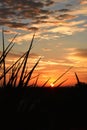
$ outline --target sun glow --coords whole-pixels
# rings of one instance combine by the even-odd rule
[[[54,87],[54,84],[52,83],[49,85],[52,87]]]

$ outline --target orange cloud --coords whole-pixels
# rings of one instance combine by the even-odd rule
[[[43,48],[42,50],[46,52],[48,52],[52,50],[48,48],[47,48]]]
[[[84,5],[87,4],[87,0],[81,0],[80,4]]]
[[[25,34],[24,33],[18,36],[17,37],[15,40],[16,43],[19,44],[20,44],[24,41],[30,41],[32,39],[33,33],[29,33]],[[35,35],[38,35],[35,37],[39,37],[39,32]]]
[[[63,73],[71,66],[72,66],[72,62],[74,66],[74,68],[58,81],[55,85],[56,86],[66,79],[69,79],[64,83],[64,87],[66,85],[74,85],[76,82],[74,72],[78,72],[79,76],[81,79],[81,80],[85,82],[86,81],[86,77],[87,67],[85,60],[86,61],[86,58],[82,59],[84,58],[79,58],[82,57],[84,57],[85,54],[85,57],[86,57],[87,53],[86,55],[86,50],[82,50],[78,49],[80,50],[74,48],[72,49],[73,48],[69,49],[71,48],[68,49],[69,53],[67,57],[63,57],[65,58],[60,60],[55,59],[57,60],[51,60],[53,59],[46,60],[45,58],[41,59],[41,60],[38,65],[35,69],[34,73],[33,73],[32,77],[36,76],[39,72],[40,75],[38,81],[38,85],[43,85],[47,80],[48,79],[50,78],[49,82],[47,83],[47,87],[48,86],[53,82]],[[28,61],[27,66],[28,71],[32,70],[31,69],[37,61],[39,57],[39,55],[34,53],[31,53]],[[13,62],[14,60],[14,62],[21,56],[18,54],[11,54],[11,52],[8,56],[6,64],[8,65],[6,66],[10,66]],[[34,79],[29,82],[31,83],[35,82],[35,77]],[[79,59],[77,57],[78,55]],[[73,51],[74,49],[74,53]],[[84,63],[85,61],[85,65]],[[49,66],[49,70],[48,68]],[[84,66],[84,70],[83,68]]]
[[[75,15],[65,14],[61,14],[63,15],[58,15],[60,16],[56,17],[56,19],[61,20],[67,20],[72,19],[76,17]]]
[[[85,5],[84,7],[82,6],[76,9],[73,9],[72,12],[69,13],[69,14],[77,16],[82,15],[86,15],[87,13],[87,7]]]
[[[77,32],[81,32],[85,30],[85,28],[74,27],[64,26],[58,26],[60,27],[55,27],[52,29],[49,30],[52,32],[59,32],[61,34],[72,35],[72,34]]]

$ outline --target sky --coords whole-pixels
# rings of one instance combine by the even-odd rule
[[[9,45],[8,44],[14,36],[15,34],[19,34],[15,40],[15,45],[12,49],[7,59],[7,64],[8,66],[13,63],[13,61],[18,59],[18,57],[22,54],[27,51],[29,45],[33,35],[35,32],[35,37],[33,45],[27,66],[29,69],[36,63],[37,59],[41,56],[42,58],[39,64],[35,70],[34,75],[40,74],[38,81],[39,85],[43,84],[46,80],[50,78],[48,85],[52,83],[62,74],[70,67],[73,66],[73,68],[60,79],[55,85],[57,85],[64,80],[68,79],[67,80],[64,84],[64,86],[68,85],[72,85],[76,84],[76,81],[74,72],[76,72],[81,82],[86,82],[87,84],[87,0],[33,0],[0,0],[0,37],[2,37],[2,28],[4,28],[5,40],[5,46]],[[2,50],[2,41],[0,41],[0,54]]]

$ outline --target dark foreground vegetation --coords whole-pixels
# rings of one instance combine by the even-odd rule
[[[1,121],[8,124],[7,125],[3,125],[3,130],[5,126],[6,127],[9,129],[22,130],[20,129],[27,130],[36,130],[34,129],[43,130],[52,130],[72,128],[72,129],[77,128],[79,129],[82,128],[82,130],[86,129],[87,123],[87,87],[86,85],[83,87],[74,87],[68,88],[70,87],[64,88],[39,88],[35,87],[23,88],[0,88],[0,115],[3,114],[4,120]]]
[[[37,86],[38,76],[40,75],[36,75],[34,78],[36,78],[35,83],[31,86],[29,86],[29,81],[32,79],[32,75],[39,62],[42,58],[39,58],[32,68],[31,70],[27,70],[27,62],[29,58],[30,52],[31,51],[35,35],[35,33],[33,36],[27,51],[16,61],[11,65],[8,68],[6,65],[6,59],[8,55],[13,47],[15,43],[14,40],[15,39],[17,35],[16,34],[10,43],[9,43],[7,47],[5,47],[4,35],[4,31],[2,28],[2,43],[3,49],[1,54],[0,52],[0,130],[51,130],[66,129],[75,130],[75,128],[79,130],[83,130],[87,128],[87,85],[83,83],[81,83],[78,77],[77,73],[75,73],[76,79],[77,79],[77,83],[75,87],[66,87],[64,88],[60,87],[66,80],[62,81],[56,88],[46,87],[45,87],[48,81],[49,83],[49,79],[40,87],[35,87]],[[66,71],[55,80],[54,83],[64,76],[72,67],[69,67]],[[9,75],[9,80],[7,76],[7,75]],[[18,79],[19,76],[19,81]]]

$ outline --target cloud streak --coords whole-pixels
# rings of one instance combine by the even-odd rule
[[[76,51],[74,55],[74,56],[82,58],[87,58],[87,48],[85,49],[76,49]]]
[[[13,0],[10,1],[6,0],[1,0],[0,3],[0,25],[3,26],[8,27],[13,29],[13,28],[19,31],[39,31],[39,34],[42,34],[48,32],[48,33],[52,33],[54,34],[53,39],[57,38],[56,37],[55,32],[59,32],[61,34],[68,35],[72,35],[79,32],[85,31],[85,26],[87,23],[87,22],[86,18],[82,18],[84,19],[82,20],[86,22],[81,24],[83,24],[83,26],[79,26],[81,23],[80,16],[82,15],[86,16],[87,12],[86,0],[82,0],[78,2],[75,1],[71,2],[69,1],[71,0],[42,0],[44,1],[36,0],[25,0],[27,1],[21,0],[23,1],[18,0],[17,2]],[[23,40],[18,40],[18,42],[23,42],[26,38],[27,40],[29,39],[27,35],[26,36],[22,34],[22,38],[18,38]],[[50,39],[50,34],[49,37]],[[62,5],[63,3],[63,7]],[[57,8],[56,6],[57,4]],[[51,29],[52,28],[54,29]],[[45,40],[45,37],[44,38]]]
[[[87,0],[81,0],[80,4],[84,5],[87,4]]]

